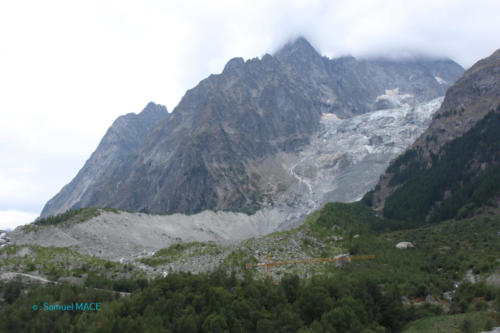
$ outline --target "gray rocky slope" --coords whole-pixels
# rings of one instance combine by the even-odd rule
[[[421,59],[398,60],[341,58],[332,60],[322,56],[302,37],[273,54],[245,61],[239,57],[230,60],[221,74],[210,76],[188,91],[171,114],[167,114],[163,108],[150,103],[146,117],[143,113],[123,119],[124,125],[114,124],[97,149],[75,179],[45,205],[41,217],[59,214],[70,208],[96,206],[154,213],[194,213],[206,210],[226,210],[251,212],[281,206],[287,201],[291,207],[304,200],[312,208],[324,202],[313,191],[314,183],[328,186],[318,174],[332,178],[332,174],[322,173],[316,162],[308,162],[314,156],[308,153],[311,149],[321,150],[317,139],[328,120],[328,115],[346,120],[375,110],[416,106],[443,95],[446,90],[462,73],[463,69],[451,60]],[[353,168],[340,178],[348,188],[332,187],[329,191],[329,199],[350,200],[361,195],[377,172],[369,172],[369,177],[362,176],[363,185],[352,186],[349,177],[357,178]],[[325,157],[340,171],[359,162],[384,165],[394,154],[379,153],[372,163],[347,154],[345,159],[339,156],[336,147],[328,152],[337,157]],[[384,135],[371,138],[373,144],[385,145],[387,141]],[[349,135],[349,131],[341,132],[334,140],[342,141]]]

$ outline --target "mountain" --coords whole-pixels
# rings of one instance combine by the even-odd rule
[[[376,188],[366,199],[379,209],[383,209],[385,217],[414,221],[428,221],[435,222],[456,217],[463,217],[474,214],[477,208],[494,209],[500,201],[500,133],[498,129],[500,125],[500,49],[490,56],[474,64],[448,91],[441,107],[436,113],[428,129],[422,135],[407,151],[392,162]]]
[[[397,60],[381,58],[367,59],[357,59],[351,56],[343,57],[333,60],[320,56],[305,39],[299,38],[293,43],[286,45],[274,55],[280,62],[284,63],[289,70],[303,78],[311,89],[311,93],[318,93],[317,99],[322,103],[322,111],[334,113],[343,118],[376,110],[400,106],[405,103],[413,104],[429,100],[444,95],[448,87],[463,73],[463,69],[456,63],[448,59],[425,59],[419,58],[403,60]]]
[[[268,177],[274,176],[283,185],[280,189],[266,188],[267,193],[277,190],[272,203],[251,215],[242,213],[205,211],[190,215],[181,214],[157,215],[88,208],[40,220],[26,229],[18,228],[8,236],[17,244],[33,244],[62,247],[77,246],[79,252],[115,260],[140,256],[145,252],[150,253],[177,242],[208,242],[227,243],[267,235],[277,230],[288,229],[303,221],[306,216],[331,201],[349,202],[357,200],[376,184],[378,178],[388,166],[388,162],[413,143],[429,124],[432,115],[442,103],[442,97],[414,106],[376,111],[345,119],[338,119],[334,114],[324,114],[321,118],[319,129],[311,138],[309,144],[296,154],[281,154],[264,162],[269,171]],[[275,171],[279,168],[286,170],[280,174]],[[266,170],[262,167],[264,177]]]
[[[42,217],[58,214],[70,208],[97,206],[155,213],[195,213],[206,209],[253,212],[266,207],[273,207],[283,194],[300,185],[307,186],[294,171],[294,164],[301,152],[306,151],[322,128],[322,119],[329,114],[345,119],[382,109],[411,107],[441,96],[464,70],[451,60],[431,59],[412,59],[404,60],[339,58],[333,60],[321,56],[304,38],[299,38],[274,54],[248,60],[234,58],[229,61],[221,74],[210,76],[188,91],[172,113],[156,119],[139,139],[124,128],[116,133],[125,143],[129,138],[134,144],[120,146],[115,154],[108,154],[115,149],[102,142],[76,178],[46,204],[42,212]],[[293,206],[293,199],[288,206]]]
[[[162,120],[166,119],[169,115],[166,108],[151,102],[138,114],[131,113],[117,118],[108,130],[95,151],[86,162],[84,166],[70,183],[63,187],[61,191],[54,197],[48,201],[43,210],[42,217],[46,211],[50,212],[56,210],[61,213],[71,208],[73,203],[79,201],[85,194],[90,186],[98,182],[101,178],[106,177],[108,171],[118,167],[122,163],[126,160],[127,156],[139,148],[153,127]]]

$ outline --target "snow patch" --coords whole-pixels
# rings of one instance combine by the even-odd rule
[[[448,82],[440,77],[438,76],[434,76],[435,79],[439,84],[444,85],[442,84],[447,84]]]
[[[322,115],[322,119],[326,120],[327,121],[337,121],[341,119],[336,115],[332,113],[323,113]]]

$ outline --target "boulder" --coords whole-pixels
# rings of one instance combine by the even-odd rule
[[[413,248],[414,246],[411,242],[403,241],[405,242],[401,242],[397,244],[396,245],[395,247],[399,249],[404,249]]]

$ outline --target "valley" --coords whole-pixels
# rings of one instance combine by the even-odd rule
[[[151,102],[139,115],[131,114],[117,118],[77,176],[47,203],[39,219],[2,236],[0,255],[0,330],[19,331],[56,327],[56,331],[83,331],[220,332],[403,332],[491,330],[500,324],[500,236],[499,193],[500,50],[464,71],[451,60],[427,59],[408,60],[337,58],[322,57],[301,37],[273,54],[245,61],[239,57],[229,61],[221,74],[210,76],[188,92],[172,113]],[[34,312],[30,307],[46,300],[60,305],[83,300],[104,305],[102,312],[79,314]]]
[[[384,304],[384,298],[399,302],[397,316],[387,317],[378,323],[398,331],[403,330],[409,322],[423,318],[435,318],[435,324],[428,320],[407,326],[408,332],[449,320],[444,314],[466,313],[473,326],[479,329],[491,328],[498,322],[493,313],[486,310],[495,307],[496,291],[500,287],[499,262],[497,255],[500,251],[500,220],[497,215],[447,222],[415,229],[400,229],[398,225],[377,216],[362,202],[348,204],[332,203],[315,212],[299,227],[230,245],[224,245],[213,242],[179,242],[146,257],[133,261],[111,262],[80,254],[68,248],[40,247],[32,245],[10,246],[0,250],[2,261],[0,277],[5,278],[13,271],[23,272],[18,275],[40,276],[41,280],[57,281],[62,289],[73,284],[73,291],[86,294],[93,299],[104,300],[105,317],[95,314],[86,317],[85,324],[95,326],[96,321],[109,326],[109,318],[119,304],[135,304],[158,288],[158,283],[183,285],[193,292],[210,293],[220,283],[244,283],[240,290],[249,292],[254,283],[264,297],[272,297],[273,293],[285,291],[290,282],[297,283],[297,321],[294,325],[312,324],[315,320],[322,325],[327,325],[327,319],[319,316],[324,310],[319,309],[307,316],[304,306],[308,288],[317,285],[335,289],[326,292],[326,296],[342,298],[359,291],[360,286],[368,282],[370,292]],[[246,268],[247,264],[268,261],[279,261],[338,256],[346,253],[353,255],[375,255],[375,259],[338,263],[307,263],[272,267],[268,277],[265,267]],[[144,308],[135,307],[139,325],[151,325]],[[188,286],[192,283],[200,285],[201,279],[216,285],[207,289]],[[18,296],[12,306],[24,307],[23,302],[29,301],[29,296]],[[411,242],[415,248],[399,249],[395,245],[404,241]],[[10,278],[2,283],[17,289],[15,279]],[[226,301],[233,302],[244,297],[228,294]],[[190,302],[186,299],[176,306],[186,310]],[[360,325],[369,318],[356,314]],[[461,325],[465,317],[460,318],[448,325]],[[49,292],[49,287],[37,287],[38,292]],[[24,282],[27,289],[35,281],[29,279]],[[246,328],[258,325],[259,318],[253,325],[245,323]],[[185,315],[180,315],[174,322],[180,322]],[[184,271],[192,271],[195,275],[185,275]],[[396,311],[395,305],[391,303],[391,311]],[[159,296],[147,296],[159,301]],[[368,309],[371,303],[364,303],[364,307]],[[258,297],[245,294],[248,299]],[[99,290],[99,295],[90,295]],[[480,302],[470,300],[480,298]]]

